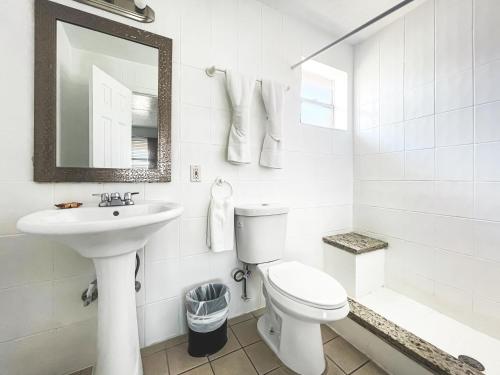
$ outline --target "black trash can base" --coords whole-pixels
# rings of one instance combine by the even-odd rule
[[[189,328],[188,337],[188,352],[191,356],[196,357],[201,357],[213,354],[217,352],[223,348],[228,340],[227,335],[227,318],[221,327],[211,332],[203,333],[196,332]]]

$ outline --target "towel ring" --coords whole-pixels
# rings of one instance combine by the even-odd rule
[[[212,185],[211,192],[212,197],[214,196],[215,190],[213,190],[217,187],[221,187],[224,185],[228,186],[230,190],[230,193],[228,197],[227,198],[231,197],[233,194],[233,188],[230,182],[221,178],[222,177],[217,177]]]

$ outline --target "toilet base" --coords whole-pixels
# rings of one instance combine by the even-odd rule
[[[268,310],[258,321],[257,327],[259,333],[263,340],[286,366],[297,373],[304,375],[320,375],[324,373],[326,368],[321,335],[320,324],[309,322],[299,320],[291,316],[286,316],[279,314],[281,321],[281,327],[277,328],[273,327],[271,323],[272,319]]]

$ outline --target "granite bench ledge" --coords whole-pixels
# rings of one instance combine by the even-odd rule
[[[349,298],[350,309],[349,318],[375,335],[408,357],[420,364],[435,374],[444,375],[484,375],[484,373],[474,369],[468,365],[442,350],[396,324],[363,305],[353,299]]]
[[[340,249],[351,253],[356,255],[365,253],[386,248],[388,247],[388,243],[383,241],[353,232],[348,233],[340,234],[323,237],[323,242],[330,245]]]

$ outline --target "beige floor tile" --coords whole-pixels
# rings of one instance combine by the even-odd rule
[[[246,346],[254,343],[260,341],[260,337],[257,331],[257,319],[252,319],[247,321],[237,324],[231,327],[238,340],[242,346]]]
[[[210,365],[211,364],[206,364],[201,366],[200,366],[186,372],[182,373],[182,375],[212,375],[214,374]]]
[[[268,346],[262,341],[261,341],[254,344],[250,345],[245,348],[245,351],[259,374],[265,374],[274,369],[281,367],[281,362]]]
[[[327,370],[326,375],[345,375],[345,373],[334,363],[329,359],[327,357]]]
[[[180,344],[186,343],[188,340],[188,336],[189,335],[185,334],[170,339],[165,342],[165,345],[166,349],[176,346]]]
[[[257,374],[257,373],[246,355],[242,349],[220,358],[210,363],[214,371],[215,375],[253,375]]]
[[[159,343],[158,343],[141,349],[141,356],[143,357],[148,356],[157,352],[162,351],[167,349],[166,346],[166,341],[164,341]]]
[[[143,356],[147,356],[159,351],[165,350],[183,343],[187,342],[187,334],[179,336],[173,338],[166,341],[160,342],[147,347],[141,349],[141,355]]]
[[[237,350],[241,348],[241,346],[236,338],[236,337],[230,328],[228,328],[228,340],[224,347],[216,353],[212,355],[209,356],[209,360],[211,361],[221,357]]]
[[[359,369],[354,372],[353,375],[387,375],[387,373],[381,369],[372,362],[370,362],[363,366]]]
[[[253,315],[250,313],[245,313],[247,314],[240,315],[236,317],[229,319],[228,322],[229,326],[232,326],[239,323],[252,319],[254,319]]]
[[[253,311],[252,314],[255,318],[260,318],[265,313],[266,309],[264,306],[263,308]]]
[[[327,367],[325,373],[324,371],[323,375],[346,375],[341,369],[330,360],[326,358],[327,363]],[[267,375],[300,375],[283,365],[278,369],[274,370],[266,374]]]
[[[185,343],[174,347],[167,350],[167,357],[169,370],[171,375],[176,375],[194,368],[204,364],[208,362],[207,357],[194,357],[190,356],[187,350],[187,343]]]
[[[368,358],[341,337],[337,337],[324,345],[324,349],[327,356],[341,368],[345,373],[350,373],[368,361]]]
[[[92,375],[92,367],[89,367],[83,370],[80,370],[70,374],[71,375]]]
[[[268,373],[267,375],[299,375],[297,374],[291,370],[285,367],[281,367]]]
[[[334,338],[338,336],[331,328],[326,325],[322,324],[321,327],[321,331],[323,343],[324,344]]]
[[[143,365],[144,375],[167,375],[169,374],[167,362],[167,356],[166,351],[160,351],[153,354],[146,356],[142,358]]]

